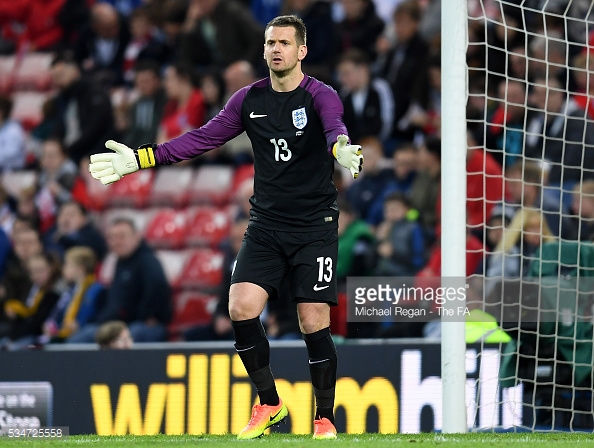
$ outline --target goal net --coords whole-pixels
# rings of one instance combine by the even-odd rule
[[[466,301],[469,308],[492,316],[500,325],[499,329],[470,334],[467,326],[467,356],[471,358],[475,346],[481,375],[478,380],[467,382],[466,389],[469,428],[510,428],[514,430],[593,430],[593,390],[594,241],[594,3],[590,0],[468,0],[468,94],[467,111],[468,133],[468,177],[467,228],[469,237],[482,242],[485,257],[477,257],[477,267],[468,266],[470,291]]]

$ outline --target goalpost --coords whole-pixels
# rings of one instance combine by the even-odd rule
[[[594,280],[594,84],[594,2],[586,0],[442,0],[442,277],[465,277],[467,270],[474,273],[467,278],[470,287],[466,306],[492,316],[498,325],[467,345],[465,322],[442,322],[442,374],[443,432],[465,432],[469,430],[594,430],[593,364]],[[466,237],[478,240],[484,248],[483,266],[466,266]],[[466,157],[479,151],[481,155],[468,176],[481,176],[480,191],[466,191]],[[467,373],[479,373],[476,380],[467,379]],[[482,216],[476,217],[477,203],[482,207]],[[467,206],[474,209],[474,215],[466,215]]]

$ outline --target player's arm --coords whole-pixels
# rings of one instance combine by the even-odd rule
[[[244,88],[234,94],[221,112],[206,124],[200,128],[188,132],[165,143],[159,145],[152,143],[143,145],[136,149],[132,149],[125,145],[112,140],[106,141],[105,146],[114,152],[103,153],[91,155],[89,169],[93,177],[99,180],[104,184],[108,184],[118,181],[124,176],[142,169],[151,168],[157,165],[165,165],[191,159],[208,151],[217,148],[238,135],[244,130],[241,118],[241,106],[248,89]]]
[[[340,164],[349,170],[354,178],[357,178],[363,166],[363,158],[360,145],[352,145],[348,136],[346,128],[342,119],[344,110],[342,103],[335,90],[323,84],[318,84],[312,93],[314,98],[314,108],[320,119],[329,145],[328,149]]]

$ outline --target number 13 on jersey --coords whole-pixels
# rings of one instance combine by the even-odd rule
[[[291,159],[292,153],[288,146],[286,139],[277,139],[279,140],[273,138],[269,141],[274,145],[275,151],[275,161],[288,161]]]

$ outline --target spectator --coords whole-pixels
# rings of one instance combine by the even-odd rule
[[[401,192],[408,195],[410,191],[417,173],[417,150],[413,143],[404,143],[399,146],[392,156],[393,170],[395,177],[379,194],[369,208],[367,222],[373,226],[377,226],[383,219],[383,207],[385,199],[391,192]]]
[[[218,114],[224,107],[225,95],[225,81],[220,73],[215,70],[210,70],[203,74],[200,81],[200,88],[203,95],[206,108],[206,114],[205,119],[208,121]]]
[[[511,278],[519,278],[528,275],[530,263],[537,259],[536,255],[542,243],[554,241],[554,237],[543,216],[538,210],[521,208],[504,231],[503,236],[492,254],[486,267],[486,277],[496,280]],[[485,295],[488,295],[490,291],[488,287]]]
[[[580,184],[576,184],[573,191],[571,211],[573,215],[573,220],[578,233],[578,239],[581,241],[585,241],[594,242],[594,180],[588,180]]]
[[[505,179],[508,196],[504,201],[502,206],[506,209],[510,209],[514,213],[523,208],[530,208],[540,210],[546,219],[548,227],[555,236],[560,236],[565,239],[576,239],[577,231],[574,224],[568,216],[568,210],[559,200],[557,196],[547,191],[543,191],[544,176],[541,168],[536,162],[524,161],[520,160],[506,170]]]
[[[157,143],[162,143],[178,136],[189,130],[199,127],[204,124],[205,116],[205,106],[203,97],[201,92],[194,84],[194,73],[192,67],[186,64],[179,64],[166,68],[164,84],[168,100],[160,124],[159,132],[157,138]]]
[[[365,53],[356,49],[351,49],[342,54],[339,60],[337,70],[342,88],[341,97],[344,107],[344,123],[349,131],[349,135],[353,141],[358,142],[363,136],[375,136],[384,141],[388,140],[392,129],[394,109],[394,102],[390,86],[384,79],[377,77],[372,79],[370,66]]]
[[[238,208],[235,220],[239,221],[243,219],[249,219],[251,206],[250,200],[254,193],[254,180],[252,176],[242,182],[238,187],[235,193],[234,200],[235,204]]]
[[[183,32],[183,27],[186,19],[187,11],[187,6],[184,2],[177,0],[164,0],[162,9],[158,16],[162,18],[162,29],[164,36],[164,59],[161,61],[162,65],[170,65],[182,61],[181,43]]]
[[[84,31],[76,42],[75,51],[75,58],[84,72],[93,76],[95,80],[109,87],[122,85],[124,81],[124,53],[130,40],[130,36],[127,23],[113,6],[104,2],[97,2],[91,8],[91,20],[90,27]]]
[[[129,146],[133,147],[137,147],[148,142],[154,142],[157,138],[157,129],[162,119],[166,102],[166,96],[162,84],[159,64],[153,61],[139,61],[134,68],[134,87],[140,96],[131,104],[127,122],[127,129],[124,130],[123,142]]]
[[[27,261],[27,269],[32,286],[24,303],[15,299],[8,299],[4,304],[4,312],[11,323],[9,331],[4,340],[4,345],[0,340],[0,344],[9,349],[19,349],[35,343],[37,337],[43,333],[43,324],[59,299],[59,293],[57,289],[57,282],[60,276],[60,266],[58,258],[46,253],[39,253],[31,256]]]
[[[54,134],[63,139],[68,156],[77,164],[84,158],[91,154],[104,149],[104,142],[112,136],[114,127],[112,106],[109,94],[102,86],[82,78],[80,70],[68,51],[56,56],[52,62],[51,73],[54,85],[59,90],[56,100],[58,121]]]
[[[373,268],[373,249],[374,237],[372,231],[366,223],[358,218],[355,211],[349,203],[345,201],[339,201],[338,205],[340,209],[338,235],[338,259],[336,269],[336,274],[339,286],[345,288],[347,276],[354,276],[371,275]]]
[[[409,112],[410,121],[416,128],[421,129],[424,135],[429,136],[441,136],[441,60],[440,55],[431,55],[428,60],[427,67],[428,71],[427,102],[425,105],[419,103],[418,100],[412,100]]]
[[[138,6],[131,13],[129,21],[131,35],[131,39],[126,48],[123,57],[123,73],[125,84],[130,85],[133,83],[138,72],[136,66],[138,62],[146,60],[151,60],[158,65],[163,61],[163,54],[165,50],[165,46],[158,35],[156,29],[153,25],[150,13],[149,6]]]
[[[25,132],[20,123],[10,118],[13,106],[13,102],[9,97],[0,94],[0,174],[4,171],[16,170],[24,168],[26,155],[25,144]]]
[[[21,303],[25,302],[31,288],[31,281],[28,274],[27,267],[29,261],[32,257],[43,253],[43,248],[38,231],[36,229],[24,227],[13,233],[12,237],[13,243],[13,248],[7,259],[4,273],[0,283],[0,310],[4,310],[4,303],[8,300],[13,300]]]
[[[377,251],[377,266],[374,274],[381,276],[389,276],[412,277],[418,273],[425,263],[425,239],[422,228],[416,219],[418,214],[411,206],[410,200],[402,192],[393,192],[386,197],[384,203],[384,219],[376,229]]]
[[[510,80],[499,84],[498,93],[498,105],[487,119],[486,132],[486,146],[487,150],[501,166],[506,167],[517,161],[523,155],[524,141],[524,132],[526,109],[526,88],[524,82]]]
[[[307,58],[302,61],[303,71],[309,75],[314,77],[330,85],[334,83],[332,72],[335,60],[335,24],[332,18],[332,3],[325,0],[285,0],[282,15],[294,14],[302,19],[307,29],[307,43],[308,49]]]
[[[225,83],[225,102],[240,89],[256,81],[257,80],[254,68],[248,61],[242,60],[231,64],[224,70],[223,75]],[[225,158],[226,157],[237,165],[253,162],[253,151],[251,143],[245,131],[225,144],[224,149]],[[206,156],[212,157],[215,155],[209,156],[207,152]]]
[[[413,126],[408,115],[411,104],[416,104],[425,109],[427,105],[428,80],[427,73],[427,60],[429,56],[429,47],[418,31],[421,18],[421,10],[417,0],[406,0],[397,6],[394,13],[394,27],[397,40],[395,45],[384,54],[379,55],[377,62],[380,75],[391,85],[395,104],[394,121],[392,129],[392,136],[396,144],[406,141],[412,141],[417,128]],[[393,142],[390,146],[395,146]]]
[[[145,242],[132,221],[120,217],[111,223],[107,231],[107,239],[109,248],[117,257],[114,276],[107,293],[105,306],[100,310],[95,324],[87,324],[67,340],[67,342],[92,342],[97,326],[111,320],[122,320],[128,325],[134,342],[152,342],[165,341],[167,337],[167,325],[172,317],[171,290],[159,261],[152,250]]]
[[[45,141],[42,146],[42,153],[40,162],[41,170],[38,180],[38,185],[35,200],[36,206],[38,210],[41,222],[41,233],[47,231],[54,223],[57,208],[71,199],[71,193],[78,171],[77,166],[66,156],[65,149],[61,141],[55,138],[52,138]]]
[[[492,208],[503,199],[504,194],[503,175],[501,167],[490,154],[486,152],[480,147],[476,137],[471,131],[467,131],[467,146],[468,148],[466,161],[467,181],[467,225],[471,227],[475,232],[480,232],[490,216]]]
[[[381,141],[376,137],[367,136],[355,142],[361,145],[365,163],[365,170],[361,172],[356,182],[353,182],[347,189],[346,194],[346,198],[353,207],[360,218],[367,221],[369,217],[369,211],[373,203],[390,182],[396,180],[393,169],[382,166],[383,158],[383,146]]]
[[[435,239],[436,229],[438,224],[437,209],[441,187],[441,140],[437,138],[429,138],[424,143],[419,146],[417,155],[418,167],[418,172],[412,184],[409,196],[410,198],[412,207],[419,212],[419,221],[429,242],[433,243]]]
[[[74,201],[70,201],[65,203],[59,208],[55,227],[50,230],[45,236],[45,243],[46,247],[51,249],[62,255],[69,249],[76,246],[83,246],[91,248],[95,254],[97,260],[102,261],[107,251],[107,246],[104,238],[100,231],[96,228],[89,218],[88,213],[83,205]]]
[[[15,50],[24,52],[31,51],[51,51],[56,49],[62,41],[64,32],[59,21],[59,15],[65,3],[65,0],[27,0],[9,1],[0,2],[0,25],[9,24],[10,37],[15,43]]]
[[[336,27],[336,33],[337,43],[336,54],[340,54],[350,49],[357,49],[370,57],[373,61],[376,56],[376,42],[383,32],[385,25],[382,19],[377,15],[375,5],[372,0],[341,0],[344,13],[344,18]]]
[[[102,284],[96,281],[95,273],[97,262],[95,254],[89,247],[77,246],[67,250],[64,257],[64,264],[62,270],[62,276],[67,285],[52,312],[44,324],[44,335],[40,341],[42,343],[63,341],[89,322],[94,320],[102,302],[105,290]]]
[[[338,285],[338,289],[344,291],[346,287],[347,277],[352,276],[372,275],[374,263],[374,236],[368,225],[357,217],[355,211],[349,203],[343,200],[339,200],[338,205],[340,212],[338,220],[338,256],[336,268],[336,274]],[[358,338],[373,337],[377,331],[378,325],[374,322],[360,323],[348,322],[346,326],[346,336],[352,338]]]
[[[120,14],[126,18],[132,19],[134,16],[134,12],[141,8],[143,3],[150,3],[143,0],[99,0],[113,6],[118,12]]]
[[[109,321],[100,326],[95,333],[95,341],[101,350],[116,349],[128,349],[132,348],[134,340],[126,323],[122,321]]]
[[[526,124],[527,134],[525,145],[525,156],[546,162],[551,165],[548,175],[548,184],[556,186],[560,186],[564,189],[571,190],[576,182],[594,178],[594,152],[591,148],[594,144],[594,131],[593,124],[585,119],[586,113],[567,94],[562,84],[554,78],[537,78],[529,98],[530,104],[538,110]]]
[[[594,73],[594,58],[591,57],[591,52],[583,52],[574,57],[572,66],[576,85],[576,91],[569,93],[572,93],[571,99],[581,108],[587,111],[587,119],[594,120],[594,101],[592,97],[594,94],[594,76],[591,75]]]
[[[189,341],[232,340],[234,339],[233,329],[229,315],[229,289],[231,282],[231,275],[234,267],[237,254],[242,243],[244,234],[247,228],[249,218],[241,218],[234,223],[230,231],[228,242],[224,247],[223,278],[219,289],[217,305],[210,323],[205,325],[201,325],[190,329],[185,332],[183,339]]]
[[[182,60],[200,68],[223,68],[238,60],[246,60],[255,66],[262,66],[263,42],[263,26],[259,24],[251,14],[248,8],[236,0],[190,0],[183,32],[180,41],[180,51]]]

